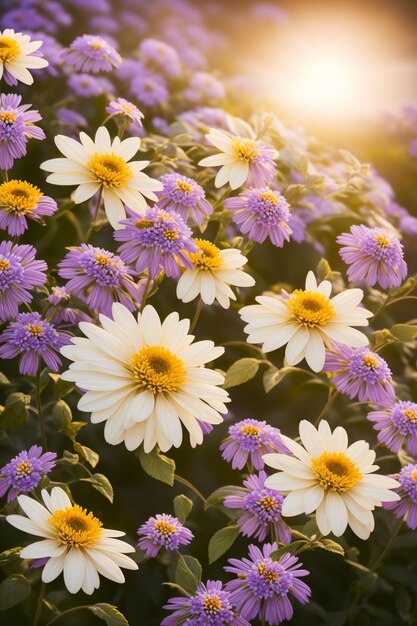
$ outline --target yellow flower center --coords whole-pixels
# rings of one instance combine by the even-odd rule
[[[151,220],[144,218],[136,221],[135,226],[139,229],[145,229],[152,228],[155,224],[155,220]]]
[[[261,196],[261,199],[264,201],[269,202],[275,205],[278,204],[278,197],[273,192],[269,191],[266,191],[268,192],[264,192]]]
[[[180,237],[179,236],[178,232],[174,229],[165,229],[163,232],[163,236],[168,240],[173,241],[178,239]]]
[[[254,426],[250,425],[245,425],[240,428],[240,433],[244,435],[254,437],[258,435],[260,431],[259,427]]]
[[[417,481],[417,470],[413,470],[411,473],[411,477],[416,483]]]
[[[381,366],[375,355],[371,354],[365,354],[363,357],[363,362],[366,367],[373,369],[377,369]]]
[[[4,206],[8,211],[17,213],[23,215],[31,213],[43,195],[41,191],[36,187],[27,182],[19,180],[11,180],[0,185],[0,206]]]
[[[223,260],[221,256],[221,252],[219,248],[209,241],[201,239],[194,239],[197,246],[197,251],[193,253],[189,253],[189,257],[195,269],[213,271],[221,268],[223,264]]]
[[[116,189],[122,187],[132,176],[132,170],[122,157],[113,153],[95,153],[90,158],[86,166],[107,189]]]
[[[173,534],[176,530],[175,526],[174,526],[170,523],[168,521],[162,520],[157,520],[155,523],[155,529],[159,532],[166,537],[168,537]]]
[[[4,63],[12,61],[20,55],[21,51],[20,47],[16,40],[10,37],[4,36],[0,36],[0,62]]]
[[[17,118],[17,114],[14,113],[9,111],[2,111],[4,112],[0,112],[0,121],[10,125],[14,123],[15,122]]]
[[[10,267],[10,261],[6,259],[1,259],[0,262],[0,271],[7,271]]]
[[[220,611],[222,607],[222,602],[218,596],[216,595],[207,595],[204,597],[203,604],[203,608],[206,613],[216,613]]]
[[[16,466],[16,472],[19,477],[25,477],[30,475],[32,468],[31,464],[27,461],[19,462]]]
[[[193,190],[192,185],[186,181],[181,180],[177,180],[176,183],[176,187],[177,189],[182,191],[185,193],[191,193]]]
[[[272,496],[266,496],[264,497],[259,499],[258,501],[258,505],[265,509],[267,511],[272,511],[276,509],[277,507],[277,503]]]
[[[61,510],[56,510],[48,520],[61,541],[68,546],[75,547],[87,547],[92,545],[101,537],[101,521],[90,512],[88,514],[86,509],[82,509],[78,504]]]
[[[259,150],[256,141],[249,139],[245,139],[238,137],[234,137],[232,140],[232,150],[234,155],[237,159],[245,161],[249,163],[253,162],[259,155]]]
[[[269,570],[266,564],[261,562],[257,567],[256,566],[257,571],[260,575],[267,583],[272,584],[278,581],[280,576],[278,572]]]
[[[186,377],[186,373],[183,361],[166,348],[159,345],[143,346],[140,352],[133,355],[132,364],[131,368],[135,379],[141,386],[146,388],[154,393],[169,392],[176,392],[185,381]]]
[[[43,326],[34,323],[30,323],[26,325],[28,332],[34,336],[39,337],[42,335],[44,329]]]
[[[321,486],[326,490],[330,490],[338,492],[344,492],[353,488],[363,477],[359,469],[345,453],[341,452],[324,452],[318,456],[312,459],[312,468],[318,479]]]
[[[411,422],[415,424],[417,424],[417,411],[415,410],[410,409],[406,409],[403,411],[403,415]]]
[[[389,247],[391,242],[390,241],[390,240],[385,234],[379,233],[375,236],[375,240],[378,245],[383,248]]]
[[[119,263],[112,258],[102,253],[97,253],[95,256],[96,263],[101,267],[104,268],[110,265],[111,265],[116,268],[119,266]]]
[[[295,290],[290,296],[287,301],[287,305],[289,310],[298,321],[310,327],[320,326],[324,326],[335,317],[335,310],[328,297],[323,294],[318,292],[299,290]]]
[[[97,51],[101,49],[103,47],[103,43],[99,40],[92,40],[94,41],[90,41],[88,45],[92,50]]]

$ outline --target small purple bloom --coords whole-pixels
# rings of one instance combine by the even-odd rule
[[[44,225],[43,216],[49,216],[55,213],[58,207],[55,201],[51,198],[45,195],[36,187],[25,181],[17,180],[9,180],[0,185],[0,228],[8,231],[9,235],[14,236],[20,236],[28,227],[27,219],[34,220]]]
[[[347,395],[352,399],[356,397],[362,402],[374,402],[380,404],[390,404],[395,396],[390,368],[384,359],[366,347],[354,349],[348,346],[334,343],[335,352],[327,351],[323,371],[335,373],[331,380],[339,391]]]
[[[104,78],[100,77],[95,77],[85,73],[81,74],[72,74],[68,80],[68,85],[74,92],[77,96],[89,98],[91,97],[98,96],[106,92],[112,92],[112,84]]]
[[[225,96],[225,89],[223,83],[207,72],[194,72],[191,77],[187,88],[184,92],[184,97],[190,101],[196,103],[211,101],[212,102],[222,100]]]
[[[417,527],[417,464],[410,463],[401,469],[400,473],[391,476],[400,483],[400,487],[393,490],[400,496],[400,501],[382,503],[382,505],[385,509],[392,510],[396,518],[403,518],[410,529],[415,530]]]
[[[158,116],[156,116],[152,118],[152,125],[155,130],[159,133],[163,135],[168,135],[169,129],[169,124],[166,119],[163,118]]]
[[[86,118],[76,111],[69,109],[65,108],[61,108],[56,111],[56,117],[59,122],[64,126],[68,127],[74,131],[87,126],[87,122]]]
[[[129,86],[130,92],[141,104],[147,107],[153,107],[167,103],[169,97],[169,93],[165,83],[162,77],[149,71],[135,76]]]
[[[190,597],[186,597],[182,596],[168,599],[168,604],[164,606],[164,609],[172,611],[171,615],[164,618],[161,623],[161,626],[177,626],[181,624],[185,626],[250,626],[249,622],[238,614],[231,600],[230,594],[222,588],[222,582],[208,580],[206,584],[200,582],[194,596]]]
[[[140,58],[146,66],[169,77],[175,77],[179,75],[181,71],[181,66],[178,54],[174,48],[162,41],[150,38],[147,38],[142,41],[140,45]]]
[[[8,490],[7,502],[11,502],[15,500],[20,493],[26,493],[36,488],[43,476],[49,473],[55,465],[55,461],[57,457],[57,453],[47,452],[42,455],[42,448],[34,444],[28,451],[23,450],[0,470],[0,496],[4,496]]]
[[[269,187],[262,188],[252,188],[242,192],[239,196],[225,199],[225,208],[234,211],[233,221],[239,225],[240,231],[244,234],[248,233],[251,240],[261,243],[268,237],[275,246],[281,247],[290,239],[291,229],[288,223],[290,218],[290,207],[285,197]]]
[[[76,38],[70,45],[68,49],[62,53],[62,57],[67,64],[78,72],[92,73],[105,72],[110,72],[113,68],[117,68],[122,64],[122,59],[116,50],[103,38],[97,35],[92,35],[86,34]]]
[[[62,362],[56,353],[65,345],[70,342],[70,336],[63,333],[59,333],[52,324],[42,319],[38,312],[17,314],[16,321],[10,323],[0,336],[0,358],[10,359],[20,354],[19,372],[23,375],[35,375],[42,361],[54,372],[58,371]]]
[[[180,274],[179,263],[188,268],[192,266],[186,252],[194,252],[196,247],[192,237],[192,232],[179,215],[160,209],[157,205],[146,210],[145,216],[141,218],[133,217],[121,221],[125,228],[114,232],[114,236],[117,241],[123,242],[118,251],[122,259],[127,263],[135,263],[135,268],[138,273],[148,270],[150,278],[154,279],[163,269],[169,277],[178,277]]]
[[[157,192],[158,200],[158,206],[162,209],[175,210],[185,222],[190,216],[194,222],[198,225],[202,224],[207,216],[211,215],[213,208],[209,202],[205,199],[205,193],[203,188],[192,179],[177,173],[172,173],[161,176],[160,180],[163,184],[163,191]]]
[[[407,265],[403,258],[403,247],[396,236],[381,228],[369,228],[363,225],[353,225],[350,233],[344,233],[337,237],[337,242],[343,245],[339,253],[344,262],[349,265],[347,272],[349,280],[363,283],[372,286],[378,283],[382,288],[397,287],[403,282],[407,275]]]
[[[232,469],[242,469],[249,459],[256,470],[262,470],[264,467],[263,455],[271,452],[277,452],[288,454],[289,451],[282,440],[279,429],[272,427],[264,421],[260,421],[252,419],[245,419],[229,427],[229,436],[221,443],[220,448],[222,452],[222,458],[227,461],[232,463]]]
[[[277,561],[271,558],[270,554],[279,548],[276,542],[272,544],[266,544],[260,549],[254,545],[249,545],[249,558],[239,559],[229,559],[229,565],[224,568],[228,572],[235,574],[236,578],[226,584],[225,589],[231,593],[231,599],[244,619],[252,620],[257,617],[261,620],[265,620],[267,624],[274,626],[293,617],[293,608],[289,598],[290,593],[301,603],[306,604],[309,600],[312,591],[300,578],[310,574],[307,570],[301,569],[302,565],[296,556],[286,553]]]
[[[187,545],[193,540],[193,535],[191,531],[182,524],[177,518],[167,514],[158,514],[148,519],[145,523],[141,525],[137,531],[138,535],[141,537],[138,542],[138,548],[145,551],[147,557],[156,557],[161,547],[170,551],[178,549],[180,545]]]
[[[282,543],[287,544],[291,541],[291,530],[282,519],[281,514],[282,505],[284,498],[279,491],[266,488],[264,484],[267,477],[266,471],[260,470],[259,475],[253,474],[243,481],[243,487],[235,487],[232,494],[224,498],[224,507],[242,510],[242,515],[238,518],[237,522],[243,535],[249,537],[253,536],[260,541],[264,541],[270,531],[274,538]]]
[[[27,142],[29,138],[33,138],[43,140],[45,137],[44,131],[35,125],[36,122],[42,119],[38,111],[34,110],[29,111],[31,105],[20,105],[21,100],[21,96],[16,94],[0,94],[0,169],[7,170],[11,169],[15,160],[25,155],[27,151]]]
[[[2,241],[0,244],[0,320],[3,321],[16,317],[20,303],[29,303],[32,299],[32,295],[28,292],[36,286],[44,284],[47,279],[45,271],[48,268],[44,260],[35,260],[36,250],[32,245],[15,245],[10,241]]]
[[[374,422],[374,427],[378,431],[378,440],[386,445],[392,452],[397,453],[404,443],[408,453],[412,455],[417,455],[417,404],[410,401],[400,401],[392,405],[371,412],[366,416],[370,421]]]
[[[60,276],[68,280],[65,286],[66,291],[71,292],[92,308],[97,310],[107,316],[111,317],[112,306],[113,302],[120,302],[132,312],[141,300],[141,291],[136,283],[132,279],[133,271],[126,266],[122,259],[111,252],[88,244],[82,244],[79,248],[71,249],[64,259],[58,265]]]
[[[136,127],[142,128],[142,120],[144,116],[142,112],[132,103],[122,98],[117,98],[117,100],[110,102],[106,108],[106,112],[110,115],[119,115],[131,121]]]
[[[78,324],[82,321],[91,321],[91,317],[79,309],[75,309],[69,306],[70,295],[64,287],[58,286],[51,287],[51,293],[47,299],[52,306],[48,308],[45,314],[46,318],[54,321],[54,324],[59,325],[63,324],[74,325]]]

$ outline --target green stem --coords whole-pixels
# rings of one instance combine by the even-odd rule
[[[201,500],[204,504],[206,504],[206,500],[205,498],[199,490],[190,482],[186,479],[182,477],[177,474],[174,474],[174,480],[182,484],[187,487],[197,495]]]
[[[316,420],[314,424],[315,427],[317,427],[321,421],[333,404],[336,399],[340,394],[340,392],[335,389],[331,391],[330,391],[327,402],[326,403]]]
[[[42,581],[41,586],[41,588],[39,594],[37,607],[32,626],[37,626],[39,622],[42,610],[42,609],[44,598],[45,593],[46,583]]]
[[[386,297],[374,314],[373,319],[372,317],[372,322],[376,321],[375,320],[389,304],[390,300],[391,297],[389,293],[388,293]]]
[[[196,307],[195,313],[191,322],[189,332],[190,333],[193,331],[196,325],[202,310],[203,302],[201,296]]]
[[[81,605],[83,606],[74,607],[60,613],[47,623],[46,626],[51,626],[56,623],[59,619],[65,615],[67,615],[75,612],[81,610],[88,610],[90,607],[86,605]]]
[[[394,532],[391,536],[384,549],[374,563],[371,568],[371,572],[375,572],[378,567],[392,546],[398,535],[405,520],[401,519],[396,528]]]
[[[94,213],[88,229],[84,237],[83,242],[83,243],[87,243],[95,227],[98,214],[100,207],[103,191],[103,187],[100,187],[100,189],[98,193],[97,201]]]
[[[139,312],[142,312],[146,303],[148,296],[150,288],[151,282],[151,278],[148,274],[147,278],[142,298],[141,303],[139,308]]]
[[[40,377],[41,373],[41,366],[39,366],[36,377],[36,403],[39,420],[41,436],[42,447],[44,452],[48,451],[47,450],[47,444],[45,426],[45,422],[42,410],[41,395]]]
[[[253,248],[255,244],[255,241],[253,241],[249,240],[246,244],[242,250],[242,255],[246,257]]]

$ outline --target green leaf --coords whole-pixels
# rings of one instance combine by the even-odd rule
[[[344,549],[341,545],[334,541],[330,539],[321,539],[319,543],[319,546],[324,548],[324,549],[342,556],[345,554]]]
[[[0,385],[10,385],[11,383],[9,379],[8,379],[4,373],[0,372]]]
[[[0,555],[0,568],[6,567],[20,560],[20,553],[22,549],[21,547],[16,547],[3,551]]]
[[[0,416],[0,429],[6,429],[13,430],[19,427],[26,419],[28,415],[28,408],[30,404],[30,396],[19,392],[10,394],[5,402],[5,406]]]
[[[402,342],[406,342],[411,341],[417,338],[417,325],[405,324],[395,324],[390,330],[391,334],[397,339]]]
[[[153,478],[171,486],[174,484],[175,461],[159,453],[155,447],[150,453],[145,453],[142,446],[137,453],[142,467],[147,474]]]
[[[235,489],[235,485],[227,485],[217,489],[213,492],[209,496],[206,500],[205,507],[206,511],[209,508],[218,506],[223,504],[224,499],[233,493]]]
[[[193,501],[182,493],[174,498],[173,503],[175,515],[179,519],[181,523],[185,522],[193,507]]]
[[[52,416],[59,430],[64,430],[71,423],[72,419],[72,413],[70,408],[68,404],[63,400],[59,400],[54,406],[52,410]]]
[[[100,473],[95,473],[90,477],[80,479],[84,482],[88,482],[98,491],[112,503],[113,503],[113,490],[112,486],[110,482],[106,476]]]
[[[332,272],[330,265],[326,259],[322,258],[319,262],[316,269],[316,274],[318,281],[322,281],[329,277]]]
[[[309,542],[302,540],[298,540],[289,544],[281,546],[281,547],[271,553],[270,557],[274,560],[277,560],[281,558],[284,553],[288,552],[292,552],[296,549],[303,546],[308,545]]]
[[[62,398],[72,392],[75,388],[75,384],[71,382],[63,380],[62,379],[59,374],[49,373],[50,378],[54,381],[55,385],[55,393],[58,398]]]
[[[223,386],[225,389],[237,386],[253,378],[256,374],[259,368],[259,365],[262,361],[258,359],[250,358],[242,358],[232,364],[226,373],[225,380]]]
[[[100,603],[95,605],[82,607],[90,611],[96,616],[105,622],[109,626],[129,626],[128,622],[121,612],[114,606],[110,604],[104,603]]]
[[[30,595],[31,589],[31,584],[22,574],[15,574],[5,579],[0,586],[0,611],[6,610],[25,600]]]
[[[208,548],[209,564],[211,564],[219,558],[232,546],[239,534],[239,530],[237,526],[228,526],[221,529],[214,534],[210,539]]]
[[[263,383],[265,392],[268,393],[288,375],[292,373],[299,372],[306,374],[306,370],[303,370],[300,368],[288,366],[280,369],[274,368],[270,368],[266,370],[263,376]]]
[[[80,456],[82,458],[90,464],[94,468],[97,464],[99,460],[99,455],[93,450],[86,446],[84,446],[77,442],[74,442],[74,449]]]
[[[187,555],[180,555],[178,561],[175,574],[175,582],[187,591],[188,591],[194,594],[201,579],[202,569],[198,560],[191,556]]]

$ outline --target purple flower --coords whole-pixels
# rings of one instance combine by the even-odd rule
[[[22,303],[29,303],[32,299],[32,295],[28,292],[36,286],[44,284],[47,278],[44,272],[48,268],[44,260],[35,260],[36,249],[30,245],[15,245],[10,241],[2,241],[0,244],[0,320],[4,321],[15,317],[18,312],[18,306]]]
[[[110,72],[113,68],[117,68],[122,64],[122,59],[116,50],[103,38],[97,35],[92,35],[86,34],[76,38],[70,45],[68,49],[62,53],[62,57],[69,66],[73,68],[78,72],[94,73],[103,72]]]
[[[117,241],[123,242],[118,251],[122,259],[127,263],[135,263],[136,272],[140,273],[147,269],[152,280],[164,269],[167,276],[176,277],[180,275],[179,263],[188,268],[192,266],[186,252],[194,252],[196,247],[192,237],[192,232],[179,215],[162,210],[157,206],[147,209],[144,218],[131,217],[120,222],[125,228],[114,232],[114,236]]]
[[[356,397],[362,402],[374,402],[380,404],[390,404],[395,396],[390,369],[384,359],[366,347],[354,349],[348,346],[334,343],[335,352],[327,351],[323,370],[335,373],[332,380],[336,388],[341,392],[347,395],[352,399]]]
[[[180,121],[186,124],[190,127],[191,134],[196,142],[201,142],[206,145],[208,144],[205,135],[210,128],[216,128],[225,130],[228,128],[227,123],[227,115],[224,110],[220,108],[204,107],[200,107],[198,108],[181,113],[178,117]]]
[[[350,281],[364,282],[371,287],[377,283],[383,288],[396,287],[400,285],[407,276],[407,265],[403,258],[403,247],[397,237],[382,228],[369,228],[363,225],[353,225],[350,233],[344,233],[337,237],[337,242],[343,245],[339,253],[344,262],[349,265],[347,272]]]
[[[222,588],[222,582],[208,580],[206,584],[200,582],[194,596],[190,597],[186,597],[182,596],[168,599],[168,604],[164,606],[164,609],[172,611],[171,615],[164,618],[161,623],[161,626],[177,626],[181,624],[185,626],[250,626],[249,622],[238,614],[231,600],[230,594]]]
[[[79,128],[85,127],[87,126],[87,122],[86,118],[79,113],[73,110],[65,108],[61,108],[56,111],[56,117],[59,122],[64,126],[66,126],[75,131]]]
[[[48,320],[53,320],[56,325],[65,324],[74,325],[78,324],[82,321],[91,321],[91,317],[79,309],[75,309],[69,306],[70,295],[63,286],[55,286],[51,288],[51,293],[47,299],[52,306],[47,309],[45,316]]]
[[[227,461],[232,463],[232,469],[242,469],[249,459],[256,470],[262,470],[264,467],[263,455],[270,452],[280,452],[286,454],[290,452],[282,441],[279,429],[272,427],[264,421],[260,421],[252,419],[245,419],[229,427],[229,436],[224,440],[220,446],[222,453],[222,458]]]
[[[252,620],[257,617],[273,626],[293,617],[293,609],[289,597],[291,593],[300,603],[305,604],[309,601],[311,590],[300,578],[310,574],[307,570],[301,569],[302,565],[296,556],[286,553],[277,561],[273,560],[270,555],[278,548],[277,543],[263,545],[262,551],[254,545],[249,545],[249,558],[239,559],[229,559],[229,564],[224,570],[236,574],[236,578],[226,584],[225,589],[231,593],[231,599],[244,619]]]
[[[248,233],[251,240],[261,243],[268,237],[275,246],[281,247],[290,239],[291,229],[288,223],[290,218],[290,207],[285,197],[268,187],[262,188],[252,188],[242,192],[239,196],[225,199],[225,208],[234,211],[233,221],[239,225],[240,231],[244,234]]]
[[[381,505],[386,509],[392,510],[396,518],[403,517],[409,528],[413,530],[417,529],[417,464],[410,463],[401,469],[400,473],[392,476],[400,483],[400,487],[393,490],[400,495],[400,501],[390,502],[386,502]]]
[[[158,206],[162,209],[175,210],[185,222],[190,216],[197,225],[201,225],[206,217],[212,214],[213,208],[209,202],[205,199],[205,193],[203,188],[192,179],[177,173],[172,173],[161,176],[160,180],[163,184],[163,190],[157,193],[158,199]]]
[[[142,128],[142,120],[144,116],[142,112],[132,103],[122,98],[117,98],[116,102],[112,100],[106,108],[106,112],[110,115],[120,115],[131,121],[136,127]]]
[[[179,75],[181,71],[181,66],[178,54],[174,48],[162,41],[150,38],[143,40],[140,45],[140,58],[147,66],[169,77],[175,77]]]
[[[0,358],[9,359],[21,354],[19,370],[22,375],[34,375],[43,360],[52,371],[57,372],[62,362],[56,353],[65,345],[70,342],[70,336],[58,332],[52,324],[42,319],[38,312],[17,314],[16,321],[10,323],[0,336]]]
[[[193,534],[189,529],[182,525],[177,518],[167,514],[158,514],[154,517],[150,517],[145,523],[141,525],[137,531],[138,535],[141,537],[138,542],[138,548],[146,551],[146,557],[156,557],[161,547],[170,551],[177,550],[180,545],[187,545],[193,540]]]
[[[168,135],[169,129],[169,124],[166,119],[163,118],[158,116],[156,116],[152,118],[152,125],[157,132],[163,135]]]
[[[223,83],[207,72],[195,72],[191,77],[188,87],[184,92],[184,97],[193,102],[198,103],[204,101],[215,101],[222,100],[225,96],[225,89]]]
[[[132,80],[129,86],[130,92],[142,105],[149,107],[153,107],[167,103],[169,97],[169,93],[163,78],[149,71],[145,72],[147,73],[139,74]]]
[[[37,110],[28,111],[32,105],[20,105],[21,100],[21,96],[16,94],[0,94],[0,169],[8,170],[13,167],[14,160],[25,155],[27,151],[27,142],[29,138],[33,138],[43,140],[45,137],[44,131],[35,125],[36,122],[42,119]]]
[[[55,460],[58,454],[49,452],[42,454],[42,448],[34,444],[28,451],[23,450],[0,470],[0,496],[4,496],[8,489],[7,502],[11,502],[15,500],[20,493],[26,493],[36,488],[43,476],[49,473],[55,465]]]
[[[378,431],[378,440],[386,445],[392,452],[397,453],[402,445],[405,444],[407,452],[412,455],[417,455],[417,404],[410,401],[400,401],[392,405],[371,412],[366,416],[370,421],[374,422],[374,428]]]
[[[72,74],[68,80],[68,85],[73,92],[78,96],[88,98],[100,95],[107,91],[112,92],[112,84],[104,78],[91,76],[85,73],[83,74]]]
[[[279,491],[266,488],[264,484],[267,477],[266,471],[260,470],[259,475],[253,474],[243,481],[244,487],[235,487],[232,495],[227,496],[224,500],[224,507],[235,509],[240,509],[242,513],[237,522],[243,535],[249,537],[253,536],[260,541],[264,541],[270,531],[277,541],[286,544],[291,541],[291,530],[281,518],[281,511],[284,498]]]
[[[72,249],[59,264],[59,274],[62,278],[69,279],[65,286],[66,291],[71,292],[93,309],[97,310],[110,318],[113,302],[120,302],[131,311],[135,309],[141,298],[141,292],[138,286],[131,278],[133,271],[128,268],[121,258],[106,250],[87,244],[82,244],[79,248]]]
[[[28,227],[27,219],[35,220],[43,224],[42,216],[49,216],[56,212],[58,207],[55,201],[51,198],[45,195],[36,187],[25,181],[17,180],[11,180],[0,184],[0,228],[8,231],[9,235],[14,236],[20,236]]]

